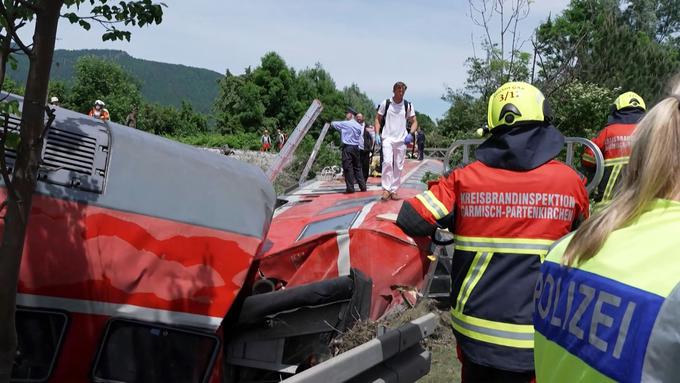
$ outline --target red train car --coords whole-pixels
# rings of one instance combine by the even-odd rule
[[[406,301],[413,302],[423,284],[430,262],[426,257],[428,243],[417,243],[398,229],[389,218],[397,214],[401,201],[379,202],[379,179],[370,179],[368,192],[345,195],[341,181],[313,181],[277,200],[272,185],[259,168],[228,158],[113,123],[104,122],[58,107],[56,118],[45,139],[37,188],[34,196],[18,288],[17,328],[20,341],[11,380],[18,382],[245,382],[278,381],[327,358],[331,341],[359,320],[379,317]],[[426,171],[439,172],[443,166],[439,161],[408,162],[399,195],[406,198],[426,189],[420,180]],[[16,153],[8,152],[8,166],[13,165]],[[10,130],[19,130],[19,121],[13,118]],[[0,183],[0,199],[7,193]]]
[[[33,202],[18,286],[17,326],[19,341],[12,381],[84,382],[88,381],[163,382],[196,382],[219,381],[223,346],[221,325],[246,281],[269,227],[276,199],[273,187],[259,168],[117,124],[104,122],[58,107],[55,120],[45,139],[38,183]],[[14,162],[15,153],[10,151],[7,157],[10,168]],[[9,130],[18,130],[18,120],[13,119]],[[2,184],[0,198],[5,197],[7,190]]]
[[[400,200],[381,201],[380,178],[369,178],[368,192],[344,193],[345,187],[343,180],[314,180],[279,198],[279,206],[275,212],[265,248],[266,252],[259,263],[254,289],[265,293],[248,297],[234,326],[237,330],[231,338],[226,351],[227,365],[234,381],[277,381],[323,360],[333,352],[328,345],[358,320],[378,319],[398,306],[415,304],[423,290],[431,262],[428,258],[429,240],[418,243],[398,228],[393,222],[402,204]],[[401,199],[411,197],[427,188],[421,181],[426,172],[440,173],[444,165],[440,161],[426,160],[422,162],[407,161],[399,194]]]

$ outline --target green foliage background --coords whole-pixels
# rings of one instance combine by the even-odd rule
[[[137,81],[138,86],[144,99],[152,103],[180,107],[183,100],[189,102],[196,111],[208,114],[218,93],[218,82],[222,75],[217,72],[206,69],[190,67],[182,65],[157,62],[135,58],[120,50],[88,49],[86,50],[55,50],[51,71],[51,80],[73,85],[78,60],[85,56],[93,56],[106,61],[116,63]],[[25,56],[17,55],[18,64],[16,70],[7,69],[7,76],[23,87],[26,77],[28,66],[28,61]]]
[[[670,77],[680,71],[680,8],[675,0],[573,0],[561,13],[549,18],[537,28],[532,44],[522,46],[532,51],[501,52],[497,44],[485,43],[482,54],[466,60],[467,78],[463,88],[446,88],[442,97],[451,106],[438,121],[418,112],[419,124],[426,134],[426,146],[444,148],[456,139],[473,138],[475,131],[486,123],[487,98],[496,88],[506,81],[530,81],[543,91],[554,112],[554,125],[568,136],[593,137],[604,125],[611,102],[621,92],[632,90],[642,95],[649,107],[664,96]],[[135,105],[139,110],[137,128],[197,146],[241,148],[257,151],[263,130],[280,128],[289,135],[314,98],[324,104],[323,112],[303,142],[291,169],[301,169],[324,122],[342,118],[348,105],[364,114],[368,123],[374,119],[376,100],[371,100],[356,83],[339,90],[332,76],[319,63],[303,69],[292,68],[275,52],[265,53],[258,66],[245,68],[241,75],[227,70],[224,76],[207,70],[135,59],[121,51],[104,50],[56,51],[49,94],[59,97],[64,106],[86,113],[96,98],[105,101],[114,121],[122,123]],[[339,164],[339,134],[331,130],[313,172],[326,166]],[[5,83],[5,90],[21,94],[23,85],[10,78],[25,78],[25,57],[18,57],[18,67]]]

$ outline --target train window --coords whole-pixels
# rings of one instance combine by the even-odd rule
[[[122,319],[115,319],[109,322],[93,368],[93,379],[97,382],[126,382],[130,383],[153,382],[207,382],[220,342],[216,336],[195,331],[178,329],[167,326]]]
[[[321,211],[320,214],[324,214],[334,212],[351,208],[356,207],[360,207],[365,205],[378,199],[377,197],[369,197],[367,198],[347,199],[336,202],[333,206],[327,208]]]
[[[322,233],[340,230],[348,230],[360,212],[356,211],[347,214],[341,215],[326,219],[313,222],[305,226],[298,238],[298,241],[311,236]]]
[[[54,367],[65,332],[68,321],[67,315],[63,312],[23,308],[17,308],[16,315],[16,327],[18,338],[18,345],[11,376],[11,382],[40,382],[47,381]]]

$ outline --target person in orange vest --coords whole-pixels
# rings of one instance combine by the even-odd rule
[[[105,104],[104,102],[100,100],[96,100],[93,107],[89,112],[88,115],[92,117],[93,117],[106,121],[110,120],[110,116],[108,110],[104,108]]]
[[[261,137],[261,147],[260,151],[263,152],[269,151],[271,147],[271,138],[267,129],[265,129]]]
[[[630,91],[619,95],[611,106],[607,122],[604,128],[592,141],[601,149],[605,162],[605,172],[594,196],[596,202],[608,203],[612,198],[613,194],[620,188],[622,177],[627,166],[631,148],[631,138],[638,122],[644,116],[646,109],[644,99],[634,92]],[[582,157],[582,164],[586,173],[593,174],[595,167],[594,153],[587,147]]]
[[[542,261],[553,242],[576,228],[589,215],[589,201],[584,178],[566,164],[555,160],[564,146],[564,137],[551,123],[551,112],[543,94],[532,85],[522,82],[509,82],[498,88],[489,100],[486,132],[491,134],[476,150],[476,161],[448,173],[430,184],[428,190],[404,202],[395,223],[411,237],[432,236],[437,227],[447,227],[454,235],[455,256],[452,265],[451,317],[462,367],[461,376],[463,382],[530,382],[534,380],[533,342],[534,330],[532,323],[533,295]]]

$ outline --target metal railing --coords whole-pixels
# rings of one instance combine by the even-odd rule
[[[432,335],[438,323],[438,319],[435,314],[429,313],[394,330],[389,331],[376,338],[291,377],[282,381],[285,383],[309,383],[372,382],[411,382],[415,381],[429,372],[431,357],[430,352],[420,348],[420,341]]]
[[[574,164],[574,148],[575,144],[583,145],[590,149],[594,155],[596,166],[596,170],[592,179],[586,187],[589,194],[594,190],[600,182],[604,174],[604,159],[599,147],[589,140],[581,137],[565,137],[566,155],[566,164],[575,169],[578,169]],[[448,149],[444,158],[444,173],[448,172],[451,168],[451,161],[456,151],[461,147],[463,151],[460,165],[465,165],[470,163],[470,149],[479,145],[485,140],[481,139],[466,139],[454,141]]]
[[[298,186],[301,187],[307,179],[307,177],[318,154],[321,146],[330,127],[330,123],[326,122],[323,127],[307,162],[301,174],[298,182]]]

